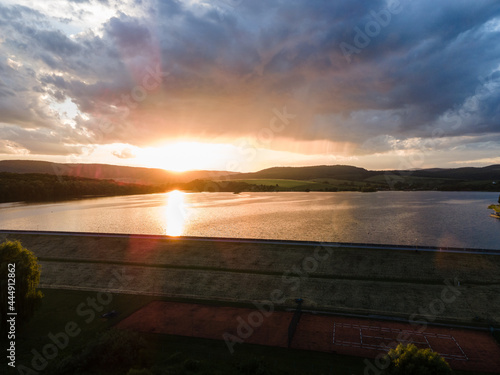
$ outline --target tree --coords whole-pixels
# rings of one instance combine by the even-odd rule
[[[385,359],[390,361],[389,367],[384,370],[383,374],[388,375],[443,375],[454,374],[447,362],[438,354],[430,349],[418,349],[415,345],[411,344],[405,345],[399,344],[395,349],[391,349],[386,356]]]
[[[0,244],[0,301],[1,305],[0,309],[3,317],[11,317],[7,313],[15,312],[15,322],[18,327],[23,325],[28,322],[41,302],[43,295],[41,291],[37,290],[40,278],[41,271],[41,267],[38,263],[37,257],[30,251],[22,246],[19,241],[7,241]],[[0,331],[5,332],[10,326],[6,319],[2,319],[0,326]]]

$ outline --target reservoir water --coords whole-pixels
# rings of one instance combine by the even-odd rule
[[[186,193],[175,191],[171,193],[99,198],[40,204],[12,203],[0,204],[0,229],[95,232],[201,236],[351,242],[500,249],[500,220],[490,217],[487,206],[498,201],[498,193],[480,192],[403,192],[393,191],[370,193],[349,192],[321,193],[284,192],[274,193]]]

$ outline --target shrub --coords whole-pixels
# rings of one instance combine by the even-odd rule
[[[385,358],[390,360],[390,364],[388,368],[384,370],[383,374],[388,375],[448,375],[453,373],[448,363],[438,354],[430,349],[418,349],[414,344],[405,345],[399,344],[396,349],[390,349]]]

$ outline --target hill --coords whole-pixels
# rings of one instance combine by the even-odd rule
[[[174,172],[161,169],[110,165],[106,164],[66,164],[41,161],[13,160],[0,161],[0,172],[19,173],[38,173],[62,176],[68,176],[101,179],[111,179],[119,182],[152,185],[184,183],[197,179],[216,179],[234,174],[234,172],[218,171],[200,171]]]
[[[493,165],[485,167],[465,167],[453,169],[433,168],[428,169],[410,170],[374,171],[352,166],[342,165],[323,165],[319,166],[293,167],[276,167],[265,169],[252,173],[242,173],[231,176],[231,179],[278,179],[309,180],[325,178],[332,178],[340,180],[360,181],[377,176],[392,175],[420,177],[439,179],[449,179],[475,181],[482,180],[496,180],[500,181],[500,165]]]
[[[500,165],[497,164],[479,168],[471,167],[464,167],[453,169],[425,169],[413,171],[412,174],[417,177],[442,178],[456,179],[473,180],[500,180]]]
[[[359,181],[377,175],[379,172],[369,171],[363,168],[343,165],[334,165],[332,166],[323,165],[319,166],[295,167],[275,167],[266,169],[252,173],[239,173],[241,174],[231,176],[231,179],[278,179],[301,180],[308,180],[330,178],[353,181]]]

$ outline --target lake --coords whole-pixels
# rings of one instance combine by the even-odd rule
[[[10,203],[0,205],[0,229],[125,233],[251,238],[374,243],[500,249],[500,220],[490,217],[487,206],[498,201],[498,193],[478,192],[407,192],[392,191],[371,193],[348,192],[322,193],[285,192],[273,193],[186,193],[175,191],[171,193],[99,198],[40,204]]]

